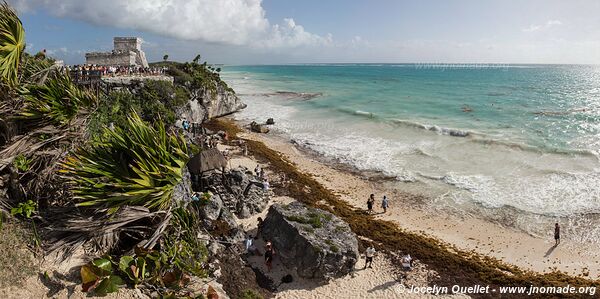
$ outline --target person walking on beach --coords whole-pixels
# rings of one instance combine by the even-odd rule
[[[374,194],[370,194],[370,195],[367,202],[368,213],[370,214],[372,213],[372,209],[375,202],[375,196]]]
[[[372,268],[372,264],[373,258],[375,254],[375,249],[372,244],[370,244],[365,253],[366,259],[364,269],[368,268],[366,267]]]
[[[559,223],[555,223],[554,236],[555,242],[555,246],[559,245],[560,243],[560,227]]]
[[[389,203],[387,197],[384,195],[383,197],[381,206],[383,209],[384,210],[383,213],[386,213],[387,211],[388,206],[389,208]]]

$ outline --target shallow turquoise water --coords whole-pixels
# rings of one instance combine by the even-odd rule
[[[575,149],[596,151],[600,129],[600,67],[588,66],[500,66],[492,68],[428,68],[418,65],[373,65],[309,66],[262,66],[228,67],[226,71],[252,74],[250,78],[273,90],[315,93],[324,93],[314,100],[295,104],[301,109],[325,109],[333,113],[354,113],[358,111],[365,111],[380,119],[389,121],[400,120],[414,121],[423,124],[485,133],[544,148]]]
[[[248,120],[276,118],[275,131],[336,161],[349,164],[359,169],[379,172],[397,178],[405,189],[428,193],[438,205],[450,205],[470,210],[478,207],[489,215],[505,215],[506,211],[519,211],[530,218],[513,220],[523,222],[522,228],[535,233],[526,222],[533,218],[564,218],[581,226],[580,240],[598,240],[600,235],[590,217],[600,212],[600,164],[598,160],[600,141],[600,66],[527,65],[474,67],[401,64],[385,65],[305,65],[224,67],[223,77],[250,106],[237,117]],[[536,219],[531,225],[539,225]]]

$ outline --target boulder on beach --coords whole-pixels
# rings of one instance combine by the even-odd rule
[[[270,131],[269,128],[264,125],[260,124],[257,123],[253,121],[254,122],[250,123],[250,127],[251,131],[258,133],[267,133]]]
[[[266,125],[274,125],[275,123],[273,118],[268,118],[266,122]]]
[[[272,205],[262,225],[261,232],[264,239],[271,240],[282,263],[289,268],[295,268],[300,277],[326,279],[341,277],[351,272],[359,257],[358,244],[356,236],[351,230],[348,224],[331,213],[315,208],[310,208],[300,203],[296,202],[286,205],[276,204]]]

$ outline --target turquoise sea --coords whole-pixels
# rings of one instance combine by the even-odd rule
[[[427,195],[429,206],[488,218],[540,236],[552,233],[546,226],[555,221],[561,221],[566,236],[581,242],[600,242],[600,93],[600,66],[546,65],[444,65],[416,64],[326,64],[316,65],[225,66],[222,76],[249,106],[236,117],[246,121],[276,119],[275,133],[292,140],[334,162],[346,164],[367,173],[378,173],[394,179],[394,183],[402,190]]]

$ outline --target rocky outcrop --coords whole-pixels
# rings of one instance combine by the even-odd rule
[[[298,202],[287,205],[274,204],[269,210],[261,230],[263,238],[272,240],[273,244],[280,259],[287,267],[296,269],[299,276],[307,278],[331,278],[340,277],[351,272],[359,257],[357,237],[351,230],[348,224],[330,213],[319,209],[309,208]]]
[[[250,127],[251,131],[258,133],[267,133],[271,130],[265,125],[259,124],[255,122],[251,122],[253,123],[250,123]]]
[[[235,213],[240,218],[247,218],[255,214],[263,211],[267,206],[269,199],[268,193],[259,181],[259,179],[252,175],[250,171],[243,167],[242,167],[231,170],[227,175],[228,182],[233,194],[237,195],[237,201],[235,204]]]
[[[200,123],[210,119],[219,117],[231,114],[247,107],[233,91],[222,84],[215,84],[216,86],[207,87],[191,91],[190,105],[185,109],[188,111],[182,111],[182,115],[192,122]]]
[[[181,182],[174,187],[172,195],[172,199],[176,202],[188,202],[191,200],[193,193],[191,186],[192,186],[191,175],[186,166],[183,169],[183,173]]]
[[[219,219],[223,207],[223,203],[220,196],[216,194],[212,194],[210,198],[207,203],[200,206],[199,212],[202,219],[207,219],[213,221]]]
[[[215,174],[207,179],[206,184],[213,193],[220,196],[224,208],[233,213],[240,218],[247,218],[264,210],[269,200],[269,195],[260,180],[256,177],[245,167],[238,167],[225,174],[225,179],[219,174]]]
[[[118,87],[135,87],[139,86],[139,87],[143,86],[144,81],[164,81],[172,83],[174,81],[173,77],[165,75],[146,75],[138,76],[133,75],[129,76],[105,77],[101,80],[107,83],[113,88]]]

